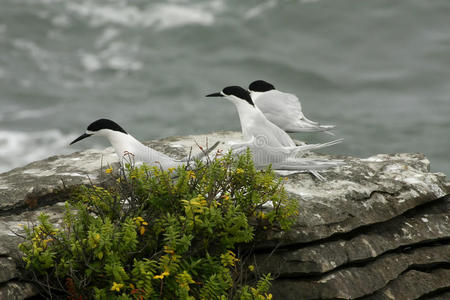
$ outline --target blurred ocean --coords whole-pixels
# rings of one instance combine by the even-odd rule
[[[219,99],[206,98],[203,96],[233,84],[246,86],[255,79],[264,79],[273,83],[281,90],[293,92],[301,97],[305,114],[311,119],[338,126],[337,137],[344,137],[346,143],[323,151],[364,157],[379,153],[422,152],[431,160],[433,171],[441,171],[450,176],[450,1],[334,0],[175,0],[169,1],[127,0],[0,0],[0,172],[50,155],[67,153],[91,147],[105,147],[107,142],[99,138],[69,148],[68,143],[83,132],[89,123],[101,117],[112,118],[142,141],[169,136],[205,133],[218,130],[239,130],[238,117],[232,104]],[[330,140],[329,136],[321,134],[296,134],[296,138],[314,142]]]

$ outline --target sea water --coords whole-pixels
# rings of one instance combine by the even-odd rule
[[[365,157],[379,153],[422,152],[430,159],[432,170],[450,174],[450,0],[423,1],[359,0],[175,0],[169,1],[81,0],[75,1],[53,0],[1,0],[0,11],[0,171],[4,171],[50,155],[62,154],[92,147],[101,148],[108,144],[102,138],[86,140],[72,147],[67,146],[71,140],[82,133],[90,122],[103,117],[111,118],[142,141],[169,136],[206,133],[219,130],[241,130],[234,106],[223,99],[203,97],[228,85],[247,85],[255,79],[265,79],[281,90],[294,93],[300,97],[305,115],[310,119],[337,126],[336,137],[346,138],[344,143],[321,152]],[[330,137],[323,134],[295,134],[295,138],[313,142],[329,141]]]

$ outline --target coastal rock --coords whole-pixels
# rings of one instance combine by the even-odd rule
[[[429,161],[421,154],[382,154],[363,159],[345,156],[331,156],[314,153],[305,153],[309,157],[345,159],[346,165],[327,170],[321,173],[328,181],[320,182],[307,172],[287,176],[286,189],[300,203],[300,216],[290,232],[269,231],[264,239],[258,241],[254,258],[256,272],[270,272],[276,276],[271,289],[275,299],[415,299],[421,297],[438,298],[447,294],[450,287],[450,208],[449,185],[443,173],[429,173]],[[38,292],[32,285],[20,281],[19,269],[15,264],[20,261],[17,246],[20,242],[24,224],[34,223],[41,212],[49,214],[52,222],[60,223],[64,204],[73,186],[91,182],[99,185],[104,179],[102,168],[117,165],[118,159],[110,147],[103,151],[91,150],[60,156],[55,156],[0,174],[0,268],[5,271],[0,274],[0,299],[24,299]],[[240,134],[232,132],[220,132],[207,135],[180,137],[174,137],[148,143],[154,148],[175,157],[182,157],[189,154],[191,146],[193,155],[200,151],[196,143],[205,147],[219,141],[224,142],[218,147],[227,151],[226,141],[241,139]]]
[[[0,299],[11,300],[17,300],[26,299],[34,296],[37,295],[38,291],[36,287],[29,283],[17,282],[7,282],[3,284],[2,284],[0,288]]]

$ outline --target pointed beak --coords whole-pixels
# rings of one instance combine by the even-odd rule
[[[71,145],[90,136],[93,134],[88,134],[84,133],[84,134],[80,136],[70,143],[70,145]]]
[[[205,96],[207,97],[224,97],[224,95],[222,93],[218,92],[217,93],[213,93],[211,94]]]

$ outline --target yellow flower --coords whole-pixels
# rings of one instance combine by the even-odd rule
[[[111,168],[109,168],[105,170],[105,173],[108,174],[112,173],[113,169]]]
[[[175,168],[168,168],[169,173],[173,173],[175,170]]]
[[[164,252],[168,253],[169,254],[174,254],[174,250],[167,246],[164,246]]]
[[[164,271],[163,273],[159,275],[156,275],[152,278],[157,279],[162,279],[170,274],[168,271]]]
[[[120,290],[124,285],[125,284],[121,284],[114,282],[113,281],[113,286],[111,287],[111,291],[114,291],[119,292]]]
[[[143,235],[144,235],[145,231],[146,230],[144,226],[141,226],[140,229],[140,234]]]
[[[238,174],[244,173],[244,170],[241,168],[237,168],[236,171],[237,175]]]
[[[251,272],[253,272],[255,267],[253,265],[249,265],[248,268]]]
[[[141,217],[140,216],[133,218],[133,221],[135,221],[135,223],[137,226],[141,226],[141,223],[145,222],[143,221],[145,220]]]
[[[272,298],[272,294],[270,293],[268,294],[266,294],[266,298],[267,300],[271,300]]]

